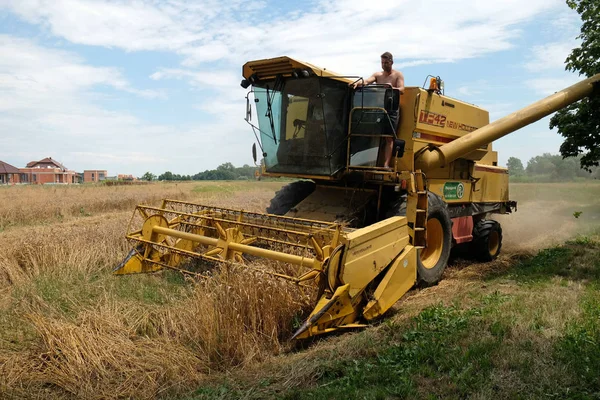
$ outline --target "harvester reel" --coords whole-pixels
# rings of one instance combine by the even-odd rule
[[[344,245],[340,245],[335,248],[330,256],[327,261],[327,266],[326,270],[327,276],[327,280],[330,290],[333,291],[337,287],[341,285],[340,275],[340,264],[343,253]]]
[[[177,249],[186,251],[190,252],[194,250],[194,248],[197,244],[189,240],[185,239],[178,239],[176,242],[174,247]],[[180,253],[173,252],[169,254],[169,260],[168,264],[173,267],[178,267],[184,258]]]
[[[419,256],[417,259],[417,281],[427,284],[436,284],[441,278],[450,256],[452,245],[452,222],[448,210],[447,204],[437,195],[428,191],[427,234],[427,247],[419,251]],[[402,196],[393,205],[385,217],[398,216],[406,216],[407,206],[406,196]]]
[[[151,216],[147,218],[143,225],[142,230],[142,236],[145,240],[159,243],[165,241],[166,235],[153,232],[153,228],[157,226],[165,228],[168,228],[169,224],[166,218],[161,215],[157,214]]]
[[[255,238],[245,239],[243,234],[236,228],[223,229],[217,222],[215,225],[219,233],[220,238],[217,246],[205,253],[206,256],[215,256],[223,260],[234,260],[243,263],[244,260],[240,251],[229,250],[229,243],[236,243],[249,244],[254,242]]]

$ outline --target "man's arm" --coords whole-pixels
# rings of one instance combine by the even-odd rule
[[[375,73],[365,80],[360,80],[356,82],[353,84],[353,88],[355,89],[359,86],[365,86],[372,83],[376,81],[377,77],[377,73]]]
[[[395,88],[396,86],[399,90],[401,94],[404,94],[405,87],[404,86],[404,78],[403,74],[399,71],[398,70],[398,75],[396,81]]]

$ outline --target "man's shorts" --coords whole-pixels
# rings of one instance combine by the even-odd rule
[[[399,118],[399,112],[397,111],[392,111],[387,113],[390,119],[392,127],[393,127],[393,134],[395,135],[397,131]]]

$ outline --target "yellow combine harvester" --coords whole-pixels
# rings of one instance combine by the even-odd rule
[[[497,153],[491,149],[493,141],[589,95],[599,86],[599,74],[490,124],[488,111],[444,95],[439,78],[432,78],[429,88],[407,87],[403,95],[389,86],[371,85],[355,89],[350,85],[354,80],[288,57],[251,61],[244,65],[242,86],[250,89],[247,97],[247,119],[258,136],[262,157],[262,176],[300,178],[279,191],[264,214],[165,200],[161,207],[137,206],[127,236],[135,247],[115,270],[116,274],[151,272],[166,268],[195,273],[190,259],[234,263],[304,285],[311,284],[319,288],[319,299],[313,311],[293,337],[304,338],[344,328],[358,327],[384,313],[418,282],[433,284],[441,278],[453,245],[467,247],[471,255],[482,261],[492,260],[499,254],[502,244],[502,231],[499,223],[489,218],[492,213],[510,213],[517,204],[508,198],[508,169],[497,166]],[[296,266],[278,271],[260,266],[259,257]],[[384,147],[393,141],[393,168],[383,168]],[[389,115],[398,109],[400,117],[397,129]]]

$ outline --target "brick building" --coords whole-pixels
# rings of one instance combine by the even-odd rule
[[[83,181],[84,183],[105,181],[104,180],[106,179],[107,175],[107,171],[105,170],[84,170],[83,177]]]
[[[27,183],[27,175],[23,173],[17,168],[7,163],[0,161],[0,184],[10,184],[23,183]]]
[[[27,176],[27,182],[35,184],[71,184],[80,182],[79,175],[75,171],[69,170],[59,162],[48,157],[38,161],[30,161],[25,168],[20,168],[21,173]]]
[[[137,178],[130,174],[118,174],[117,179],[121,181],[136,181],[137,179]]]

